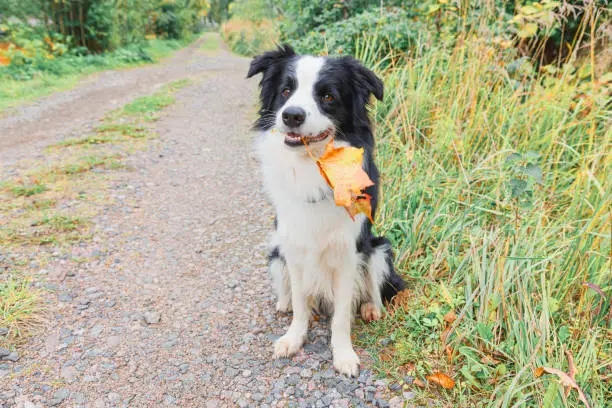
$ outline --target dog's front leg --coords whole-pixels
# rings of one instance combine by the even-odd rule
[[[291,301],[293,308],[293,318],[287,333],[277,340],[275,344],[274,358],[288,357],[294,354],[302,347],[308,328],[310,318],[311,310],[309,306],[308,297],[304,290],[303,281],[303,269],[295,264],[288,263],[291,291]]]
[[[355,285],[355,274],[357,270],[357,261],[354,256],[346,256],[342,266],[337,269],[334,278],[333,291],[334,289],[334,311],[331,328],[331,342],[333,354],[333,362],[334,366],[339,372],[348,376],[357,376],[359,372],[359,359],[353,348],[350,336],[353,308],[353,300]]]

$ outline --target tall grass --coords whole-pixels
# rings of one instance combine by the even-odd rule
[[[378,144],[377,160],[382,172],[382,204],[377,215],[377,230],[393,240],[399,270],[409,283],[409,292],[402,295],[397,307],[385,319],[365,328],[359,342],[377,354],[377,370],[399,379],[408,374],[421,378],[435,371],[445,371],[458,382],[451,391],[429,388],[419,391],[423,402],[434,395],[438,406],[582,406],[573,390],[567,397],[555,376],[534,377],[534,369],[543,366],[569,371],[567,352],[572,353],[577,370],[576,380],[595,407],[604,406],[612,401],[612,349],[610,301],[612,290],[610,255],[610,177],[611,145],[610,78],[581,78],[570,65],[534,74],[510,65],[509,51],[480,36],[466,34],[451,48],[422,46],[406,57],[388,56],[383,60],[375,58],[378,37],[360,43],[358,56],[385,78],[385,101],[374,108]]]

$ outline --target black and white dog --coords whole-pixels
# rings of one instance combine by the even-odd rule
[[[375,74],[350,57],[333,58],[296,55],[291,47],[283,46],[252,59],[247,78],[262,72],[259,117],[255,126],[260,132],[256,147],[263,168],[265,189],[276,210],[276,229],[271,242],[269,269],[278,299],[277,310],[286,312],[293,309],[293,320],[286,334],[275,343],[274,357],[286,357],[294,354],[303,346],[313,307],[321,307],[333,313],[331,328],[331,343],[334,367],[341,373],[351,376],[358,375],[359,360],[351,344],[350,331],[354,313],[359,310],[363,319],[368,321],[380,318],[384,301],[388,301],[406,285],[393,269],[393,256],[388,239],[373,236],[371,222],[361,213],[353,221],[344,209],[334,203],[333,192],[321,175],[315,162],[307,153],[301,139],[306,139],[315,156],[321,154],[327,142],[334,136],[336,146],[351,146],[364,148],[363,167],[375,185],[365,190],[372,198],[372,217],[377,207],[379,174],[373,160],[374,142],[366,107],[372,94],[381,101],[383,97],[383,84]]]

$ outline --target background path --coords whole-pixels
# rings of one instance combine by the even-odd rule
[[[112,186],[112,200],[95,220],[96,234],[93,242],[74,248],[72,254],[89,260],[78,265],[58,258],[50,265],[46,286],[49,290],[49,323],[43,332],[22,349],[17,363],[0,363],[0,407],[64,406],[69,407],[113,407],[336,406],[389,406],[384,400],[388,390],[385,381],[375,381],[368,369],[352,381],[333,373],[326,321],[314,322],[304,351],[292,359],[272,361],[272,341],[285,331],[290,318],[274,313],[274,301],[267,277],[265,244],[272,222],[272,212],[261,193],[258,165],[252,157],[250,125],[255,112],[256,80],[244,81],[249,61],[222,51],[214,55],[203,54],[193,45],[160,66],[103,73],[75,89],[48,97],[38,104],[20,109],[17,115],[0,120],[0,161],[6,166],[18,159],[34,157],[42,152],[42,146],[90,127],[107,111],[166,82],[186,76],[196,77],[195,84],[178,91],[177,101],[156,125],[161,139],[147,151],[133,153],[128,162],[134,171],[122,173]],[[396,396],[392,405],[401,406]]]

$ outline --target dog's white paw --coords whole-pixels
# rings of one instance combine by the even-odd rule
[[[359,373],[359,359],[357,355],[351,347],[346,349],[338,350],[334,350],[333,355],[333,364],[335,369],[340,373],[345,375],[349,377],[357,377]]]
[[[381,314],[379,308],[375,306],[375,304],[371,302],[361,304],[360,312],[362,319],[367,323],[381,319]]]
[[[292,311],[292,307],[290,299],[280,299],[276,304],[276,311],[282,313],[287,313]]]
[[[289,357],[293,355],[299,351],[303,344],[303,340],[299,338],[286,334],[278,339],[275,344],[274,349],[274,358],[282,358]]]

